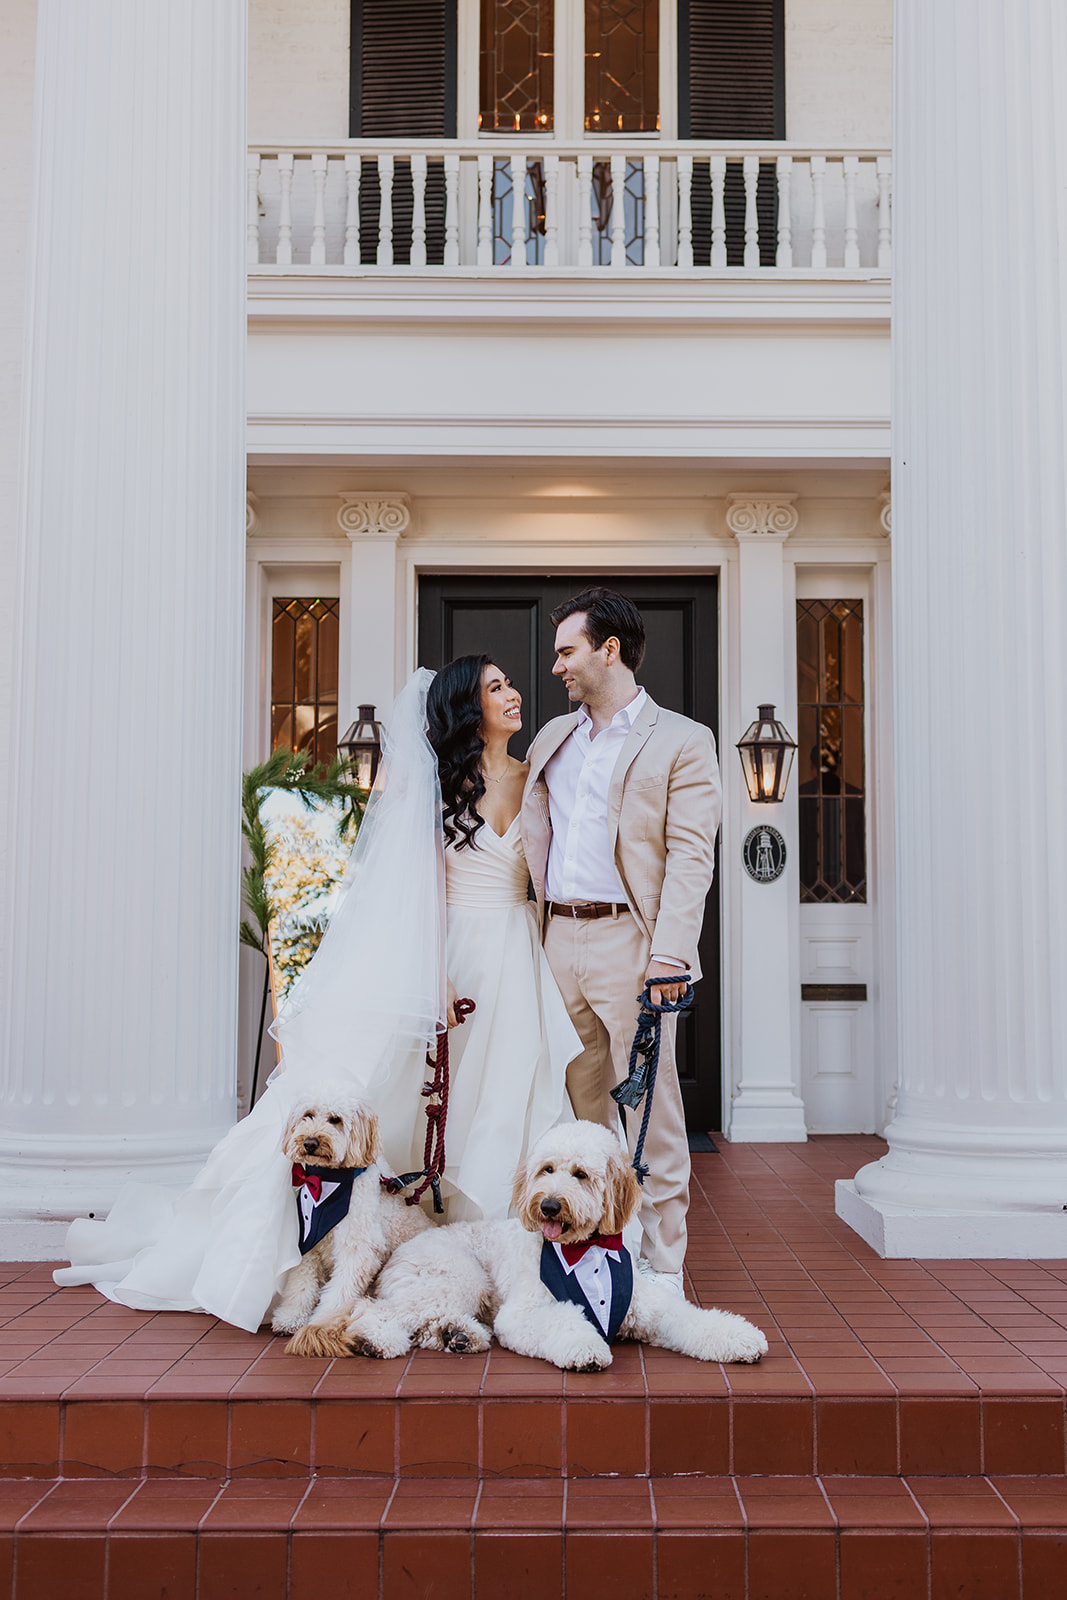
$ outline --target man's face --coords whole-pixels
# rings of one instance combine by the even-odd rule
[[[556,659],[552,671],[554,675],[562,678],[571,700],[575,702],[595,701],[605,684],[609,673],[613,641],[607,640],[598,650],[594,650],[585,632],[586,616],[582,613],[576,613],[564,619],[557,629],[555,640]]]

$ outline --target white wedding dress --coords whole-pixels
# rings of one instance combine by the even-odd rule
[[[566,1067],[582,1050],[539,941],[535,906],[526,897],[528,874],[517,817],[501,838],[487,822],[476,833],[474,846],[445,847],[448,975],[460,997],[473,999],[477,1008],[465,1023],[450,1030],[450,1092],[443,1191],[448,1221],[498,1219],[507,1216],[513,1178],[520,1160],[541,1135],[571,1113],[565,1087]]]
[[[528,1146],[557,1121],[572,1117],[565,1089],[566,1066],[581,1049],[539,943],[517,820],[501,839],[487,823],[477,833],[477,848],[443,849],[435,758],[425,738],[425,694],[432,675],[421,669],[401,694],[390,718],[383,789],[374,796],[358,836],[330,928],[276,1023],[284,1061],[253,1110],[221,1140],[186,1191],[128,1184],[105,1220],[76,1219],[66,1237],[70,1266],[54,1272],[59,1285],[92,1284],[111,1300],[138,1309],[203,1311],[252,1332],[264,1322],[287,1271],[300,1260],[290,1168],[280,1143],[294,1101],[333,1084],[361,1093],[380,1115],[386,1169],[401,1174],[422,1168],[425,1126],[421,1086],[427,1076],[426,1055],[442,1025],[444,972],[477,1010],[450,1035],[451,1083],[443,1190],[449,1219],[507,1216],[513,1172]]]

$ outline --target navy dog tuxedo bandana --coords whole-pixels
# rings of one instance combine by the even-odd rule
[[[633,1266],[629,1252],[622,1243],[621,1235],[597,1236],[574,1244],[543,1240],[540,1264],[540,1280],[557,1301],[575,1303],[596,1330],[610,1343],[614,1341],[630,1307],[633,1290]]]
[[[353,1181],[366,1171],[366,1167],[339,1169],[319,1168],[305,1169],[300,1163],[292,1163],[292,1181],[296,1194],[300,1234],[299,1247],[301,1255],[308,1253],[349,1213]]]

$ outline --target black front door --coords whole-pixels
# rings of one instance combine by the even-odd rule
[[[507,672],[524,697],[524,740],[552,718],[571,709],[563,684],[551,676],[554,631],[547,618],[553,608],[585,585],[580,576],[482,577],[422,576],[419,591],[419,664],[435,669],[463,654],[486,653]],[[647,632],[647,654],[638,679],[657,703],[706,723],[718,735],[718,587],[716,577],[683,576],[612,578],[610,583],[640,606]],[[709,1132],[721,1126],[721,1020],[718,868],[707,906],[699,954],[704,975],[693,1008],[679,1020],[679,1069],[689,1129]]]

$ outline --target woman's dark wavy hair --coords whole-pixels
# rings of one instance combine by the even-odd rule
[[[443,807],[443,825],[446,839],[458,849],[475,844],[475,835],[485,823],[476,806],[487,790],[480,766],[484,743],[480,733],[482,721],[481,689],[483,669],[492,663],[491,656],[480,654],[458,657],[440,670],[430,684],[427,701],[428,739],[437,756]]]

